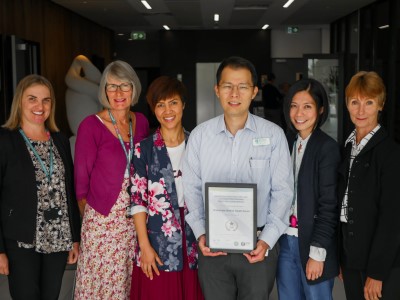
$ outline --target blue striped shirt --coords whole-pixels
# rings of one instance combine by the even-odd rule
[[[249,113],[245,126],[233,136],[227,129],[224,120],[224,114],[216,117],[197,126],[191,133],[186,150],[183,165],[184,198],[190,213],[185,217],[197,238],[205,233],[204,188],[206,182],[245,183],[257,183],[257,227],[265,226],[258,239],[263,240],[272,248],[288,226],[290,208],[293,197],[293,174],[291,160],[286,139],[282,129],[277,125]]]

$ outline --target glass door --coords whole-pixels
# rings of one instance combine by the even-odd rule
[[[337,141],[342,142],[342,136],[341,132],[343,115],[342,116],[343,104],[342,92],[343,90],[340,78],[342,78],[340,64],[341,66],[341,57],[334,55],[324,55],[319,54],[317,55],[306,55],[304,56],[307,66],[306,76],[309,78],[314,78],[323,84],[326,90],[328,96],[330,113],[328,118],[324,125],[320,128]]]

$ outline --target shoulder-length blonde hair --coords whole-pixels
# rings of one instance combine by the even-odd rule
[[[54,91],[52,86],[49,80],[42,76],[37,74],[33,74],[25,77],[18,83],[12,102],[10,115],[3,127],[12,130],[14,130],[21,126],[22,116],[21,118],[22,112],[21,110],[22,106],[22,102],[23,94],[25,90],[32,86],[37,85],[41,85],[45,86],[49,89],[50,93],[51,101],[51,107],[50,114],[45,123],[46,128],[51,132],[55,132],[59,131],[59,130],[55,122],[55,108],[56,104]]]
[[[106,88],[107,80],[111,77],[115,78],[119,80],[129,82],[133,84],[132,93],[131,106],[134,106],[138,101],[141,91],[141,84],[139,79],[136,73],[132,67],[127,63],[123,61],[117,60],[108,65],[103,72],[100,83],[99,88],[98,97],[101,104],[104,108],[111,108],[109,102],[106,92]]]

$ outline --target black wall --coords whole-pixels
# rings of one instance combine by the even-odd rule
[[[270,31],[258,30],[236,30],[232,31],[218,30],[211,31],[162,31],[160,39],[160,73],[166,75],[175,76],[182,73],[182,80],[188,90],[188,99],[185,110],[183,122],[185,127],[189,130],[193,129],[196,125],[196,63],[216,62],[220,62],[225,58],[231,56],[241,56],[249,60],[254,64],[259,75],[265,73],[269,70],[271,65],[270,56]]]
[[[169,31],[162,30],[157,33],[158,36],[149,35],[149,41],[117,42],[116,49],[116,58],[128,61],[135,69],[139,70],[143,86],[141,101],[143,103],[148,84],[156,77],[160,75],[176,76],[182,73],[182,81],[188,89],[188,96],[183,121],[185,128],[191,131],[196,125],[196,63],[215,62],[221,62],[224,58],[235,55],[249,59],[255,66],[259,75],[264,74],[271,69],[270,50],[270,30],[237,30]],[[154,71],[158,69],[160,74]]]

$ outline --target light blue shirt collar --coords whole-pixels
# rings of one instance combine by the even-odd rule
[[[218,134],[222,132],[228,133],[229,132],[226,127],[226,125],[224,120],[224,116],[223,114],[219,116],[218,117],[218,122],[216,127],[215,128],[215,134]],[[248,113],[248,116],[245,125],[243,129],[248,129],[254,132],[256,132],[256,123],[254,117],[251,113]]]

